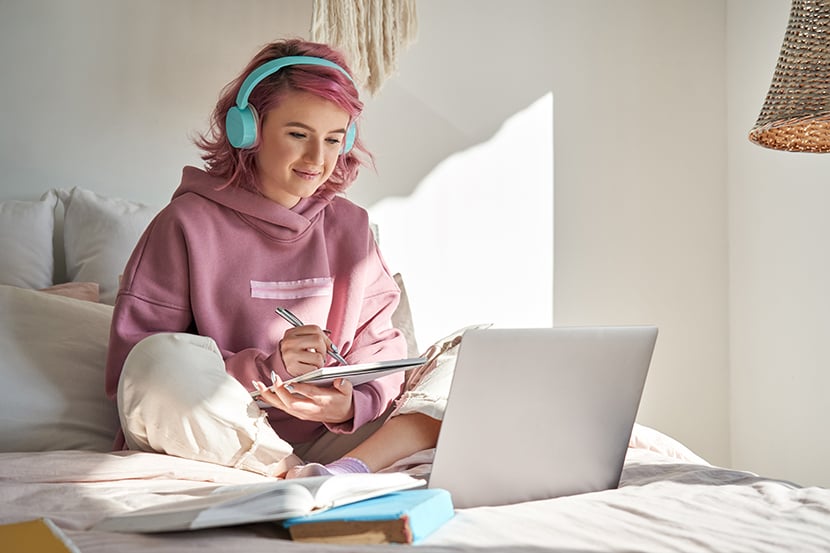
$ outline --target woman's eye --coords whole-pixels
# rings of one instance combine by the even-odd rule
[[[306,137],[306,135],[304,133],[300,132],[292,131],[294,132],[290,132],[289,134],[291,137],[301,139]]]
[[[328,138],[326,139],[329,144],[334,144],[336,145],[341,143],[341,140],[338,138]]]

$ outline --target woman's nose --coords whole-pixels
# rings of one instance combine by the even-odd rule
[[[306,160],[319,165],[323,163],[324,158],[323,151],[324,153],[323,145],[315,141],[310,141],[306,149],[305,156]]]

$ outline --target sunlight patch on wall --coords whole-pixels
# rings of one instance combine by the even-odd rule
[[[432,170],[409,198],[386,198],[369,209],[371,220],[379,226],[379,243],[390,270],[402,273],[411,304],[417,341],[421,349],[457,329],[471,324],[490,323],[502,327],[545,327],[553,324],[553,95],[548,93],[527,108],[510,117],[490,140],[447,158]]]

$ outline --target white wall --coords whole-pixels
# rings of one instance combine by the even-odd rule
[[[0,197],[30,198],[51,187],[83,186],[96,191],[162,205],[169,199],[185,164],[200,164],[199,154],[190,140],[191,133],[206,130],[207,119],[222,87],[236,75],[260,46],[278,36],[307,35],[312,10],[306,0],[244,0],[230,5],[222,0],[111,0],[0,0],[0,162],[3,172]]]
[[[661,331],[639,419],[675,437],[716,464],[730,463],[727,267],[726,2],[722,0],[513,0],[420,0],[420,39],[401,61],[401,74],[368,103],[362,132],[377,154],[378,174],[365,173],[349,195],[367,207],[387,196],[412,194],[425,174],[453,153],[487,140],[504,120],[550,91],[555,97],[555,200],[554,319],[557,325],[657,323]],[[238,0],[231,11],[223,1],[0,0],[0,164],[3,170],[0,197],[34,197],[51,186],[82,185],[102,193],[163,204],[176,186],[181,165],[199,161],[186,133],[201,130],[218,92],[262,42],[281,35],[307,36],[311,2],[299,0]],[[510,182],[480,194],[510,195]],[[520,201],[506,208],[521,209]]]
[[[729,178],[730,295],[732,463],[760,473],[805,483],[830,486],[830,442],[827,438],[830,404],[827,399],[830,382],[830,252],[827,241],[830,236],[830,155],[804,154],[767,150],[749,142],[746,135],[756,121],[771,81],[788,21],[790,2],[783,0],[730,0],[728,4]]]
[[[487,137],[506,116],[548,91],[554,92],[555,178],[554,319],[557,324],[655,323],[662,329],[639,419],[675,436],[714,462],[728,463],[727,371],[725,72],[725,4],[721,2],[478,2],[472,15],[469,2],[420,1],[421,34],[417,45],[404,58],[401,75],[373,105],[387,122],[403,112],[407,121],[397,130],[403,137],[381,145],[379,168],[388,185],[371,189],[405,194],[432,163],[433,150],[465,146]],[[398,174],[393,164],[406,158],[407,173]],[[510,194],[509,181],[502,188],[481,194]],[[402,152],[394,158],[385,148]]]
[[[388,196],[374,203],[369,210],[370,219],[379,226],[381,247],[389,270],[403,274],[408,295],[417,301],[410,302],[416,340],[420,351],[462,328],[477,324],[490,324],[495,327],[524,328],[550,327],[553,323],[553,271],[554,229],[553,96],[549,93],[508,119],[490,140],[443,159],[408,196]],[[501,190],[505,192],[481,194],[483,190]]]

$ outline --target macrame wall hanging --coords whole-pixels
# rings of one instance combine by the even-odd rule
[[[314,0],[310,36],[312,41],[330,44],[343,52],[347,57],[355,82],[373,95],[379,91],[386,79],[397,71],[399,55],[415,40],[417,33],[417,18],[415,0]]]

